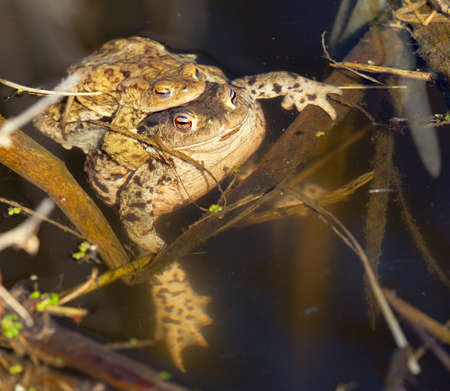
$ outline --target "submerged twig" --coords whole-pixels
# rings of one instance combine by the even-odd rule
[[[376,277],[371,267],[367,256],[361,246],[348,229],[332,214],[316,203],[306,199],[302,199],[311,210],[317,213],[318,217],[324,221],[358,256],[362,262],[364,268],[374,295],[398,347],[402,349],[409,346],[408,342],[399,324],[387,302],[380,287]],[[414,356],[410,355],[408,362],[408,367],[413,374],[420,374],[420,368]]]
[[[420,327],[416,324],[412,324],[411,326],[435,355],[448,371],[450,371],[450,357],[446,351],[432,338],[425,332],[425,330]]]
[[[437,321],[433,319],[421,311],[417,309],[403,300],[399,298],[389,291],[385,289],[383,292],[386,297],[394,308],[406,319],[410,322],[414,323],[425,329],[445,343],[450,344],[450,330]]]

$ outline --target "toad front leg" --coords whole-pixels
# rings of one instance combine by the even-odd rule
[[[332,119],[336,119],[336,112],[327,99],[329,93],[342,95],[342,91],[338,87],[311,80],[303,77],[292,72],[273,72],[245,77],[234,80],[232,84],[239,87],[245,88],[247,92],[251,95],[253,99],[268,99],[280,96],[285,96],[281,104],[284,109],[290,110],[294,104],[298,111],[303,110],[309,104],[316,105],[322,108]]]
[[[155,173],[151,161],[147,164],[145,164],[136,170],[121,190],[119,197],[119,206],[120,218],[131,240],[141,248],[152,253],[158,252],[166,243],[157,235],[154,225],[155,219],[155,209],[153,203],[153,199],[155,195],[155,190],[159,173]]]
[[[119,195],[119,207],[120,217],[131,240],[144,250],[154,253],[158,252],[165,244],[164,240],[157,234],[154,224],[160,216],[171,212],[175,209],[189,202],[188,196],[183,195],[176,176],[173,172],[167,165],[156,160],[151,159],[141,166],[129,177],[127,182],[121,189]]]

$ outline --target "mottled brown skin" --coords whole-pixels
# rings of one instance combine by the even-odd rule
[[[108,128],[88,122],[94,120],[102,120],[127,129],[134,128],[147,114],[183,104],[196,98],[204,91],[206,80],[205,74],[194,62],[196,56],[171,54],[162,44],[147,38],[133,37],[109,41],[97,51],[69,69],[67,74],[80,73],[81,79],[72,90],[80,92],[104,92],[100,95],[90,96],[77,96],[71,106],[65,101],[55,104],[35,120],[35,124],[42,132],[68,148],[75,146],[83,149],[86,153],[90,150],[97,148],[100,141]],[[208,67],[211,73],[223,75],[218,68]],[[63,125],[63,117],[66,107],[68,112]]]
[[[99,196],[110,205],[118,204],[121,218],[131,239],[146,251],[156,252],[165,244],[153,227],[157,218],[197,199],[216,186],[216,181],[222,180],[233,168],[241,165],[255,152],[263,139],[265,131],[265,124],[263,114],[258,102],[250,98],[243,89],[237,90],[226,84],[211,83],[199,99],[179,107],[150,115],[137,128],[138,133],[145,136],[158,136],[164,144],[183,153],[201,164],[214,176],[215,180],[204,170],[175,156],[171,156],[164,152],[164,157],[158,158],[159,152],[149,145],[144,147],[151,158],[137,169],[125,171],[122,176],[117,174],[113,182],[110,172],[118,173],[122,167],[106,154],[95,150],[87,155],[86,169],[90,183]]]

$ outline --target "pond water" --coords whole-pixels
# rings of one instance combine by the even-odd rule
[[[353,382],[359,390],[380,390],[395,346],[383,320],[379,319],[375,330],[370,329],[363,282],[363,269],[357,257],[316,217],[308,215],[229,231],[208,241],[195,253],[181,260],[191,283],[199,294],[213,297],[207,311],[215,323],[203,330],[210,348],[192,347],[184,353],[187,374],[182,375],[174,368],[164,347],[160,346],[135,353],[137,357],[160,369],[168,369],[182,384],[204,390],[334,390],[339,384]],[[0,17],[0,39],[3,54],[0,69],[1,77],[34,86],[55,84],[69,65],[110,39],[140,34],[152,37],[174,48],[197,52],[202,61],[220,66],[231,77],[281,70],[292,71],[321,81],[330,71],[322,55],[320,40],[322,31],[331,29],[337,10],[337,1],[236,1],[232,0],[148,1],[81,1],[73,8],[66,2],[52,11],[25,1],[6,6]],[[441,267],[449,272],[450,248],[448,237],[450,230],[450,135],[448,126],[438,131],[442,152],[442,172],[438,179],[431,178],[423,167],[408,131],[395,133],[395,161],[401,172],[405,195],[418,226]],[[382,283],[425,312],[444,323],[449,316],[448,291],[427,268],[403,222],[396,203],[390,202],[388,222],[379,271]],[[44,223],[40,230],[41,249],[35,258],[11,249],[0,253],[0,269],[7,287],[34,274],[38,274],[41,291],[72,287],[86,278],[92,266],[76,264],[70,256],[80,241]],[[81,327],[109,340],[126,340],[131,337],[151,338],[153,327],[148,294],[144,286],[129,287],[119,282],[78,302],[92,311]],[[332,191],[369,170],[374,151],[371,137],[367,137],[339,155],[310,182]],[[368,193],[366,186],[343,203],[330,208],[362,243]],[[34,208],[44,196],[42,192],[0,165],[0,197],[11,199]],[[421,363],[423,370],[409,390],[444,390],[450,379],[436,359],[427,354]],[[83,154],[79,151],[66,151],[28,126],[25,131],[65,162],[79,182],[88,189],[82,170]],[[277,101],[263,105],[269,126],[265,151],[297,115],[283,111]],[[163,221],[161,229],[173,238],[202,214],[194,207],[190,207]],[[36,99],[26,96],[6,99],[13,91],[1,86],[0,112],[6,116],[20,112]],[[367,126],[367,120],[358,114],[352,114],[332,137],[331,145],[344,140],[352,133]],[[436,89],[430,86],[433,110],[445,111],[443,101]],[[15,226],[22,218],[0,218],[0,232]],[[102,207],[116,229],[120,230],[115,212]],[[61,211],[55,211],[51,218],[68,224]],[[407,335],[417,348],[421,342],[409,331]],[[217,197],[217,193],[208,196],[202,205],[207,205]],[[340,47],[337,57],[345,55],[350,47]]]

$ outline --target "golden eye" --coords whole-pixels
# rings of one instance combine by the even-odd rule
[[[172,96],[172,89],[171,89],[167,87],[160,86],[158,87],[159,86],[155,87],[153,91],[155,96],[156,96],[162,99],[166,99]]]
[[[192,121],[187,115],[181,114],[177,114],[174,119],[174,123],[176,127],[184,132],[188,131],[192,129]]]

